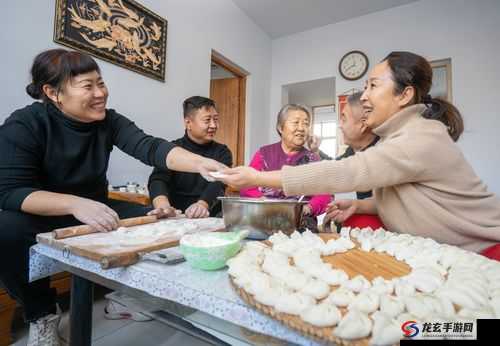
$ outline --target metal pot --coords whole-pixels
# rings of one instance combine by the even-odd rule
[[[262,199],[231,197],[217,197],[222,203],[223,216],[226,229],[230,231],[246,229],[250,232],[249,238],[256,239],[264,239],[276,232],[281,231],[286,234],[290,234],[300,227],[302,215],[302,209],[308,202],[301,202],[294,200],[272,199]]]

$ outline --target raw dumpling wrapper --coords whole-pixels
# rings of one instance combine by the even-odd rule
[[[393,317],[397,316],[402,313],[405,309],[405,305],[403,301],[400,299],[396,297],[389,295],[385,295],[380,298],[380,311],[388,316],[392,318]]]
[[[278,245],[276,244],[280,243],[290,239],[290,238],[281,231],[278,232],[273,234],[267,239],[274,245]]]
[[[476,320],[477,319],[495,319],[495,313],[490,308],[484,307],[482,309],[474,310],[466,308],[461,309],[458,313],[458,316],[464,318]]]
[[[379,276],[372,280],[372,285],[371,290],[376,292],[380,294],[380,295],[385,294],[389,294],[393,293],[394,289],[394,282],[390,280],[386,280],[382,277]]]
[[[340,232],[340,236],[345,238],[350,239],[350,234],[351,228],[349,227],[342,227]]]
[[[304,290],[305,288],[306,287],[311,286],[311,281],[315,280],[313,279],[309,276],[299,271],[294,270],[296,271],[290,271],[290,274],[286,275],[285,280],[284,281],[286,285],[294,290]]]
[[[314,305],[303,311],[300,315],[301,319],[308,323],[318,327],[328,327],[336,325],[342,317],[340,312],[335,305],[324,302],[320,304]]]
[[[383,345],[392,345],[397,344],[403,335],[401,329],[401,324],[400,324],[389,316],[380,312],[378,312],[373,314],[372,318],[374,322],[373,323],[373,327],[372,336],[370,340],[370,345],[382,346]]]
[[[340,269],[336,269],[328,268],[324,267],[324,270],[320,278],[330,285],[337,286],[335,285],[340,285],[349,280],[348,276],[344,271]]]
[[[270,283],[270,281],[271,277],[267,274],[260,272],[261,273],[256,273],[252,276],[252,280],[251,280],[244,285],[244,289],[251,294],[264,293],[270,290],[271,281]]]
[[[356,310],[350,310],[341,320],[338,325],[335,329],[333,333],[334,335],[344,339],[355,339],[362,338],[367,336],[371,333],[372,327],[372,322],[368,315],[364,313],[360,312]]]
[[[269,291],[264,292],[264,291],[256,293],[253,297],[259,302],[266,305],[273,306],[277,303],[281,296],[292,294],[292,291],[285,285],[279,281],[272,278],[270,280],[270,286]]]
[[[334,304],[337,306],[341,307],[345,307],[349,305],[354,299],[356,296],[352,291],[348,289],[343,287],[339,287],[339,288],[330,293],[328,297],[325,300]]]
[[[327,297],[330,292],[330,286],[325,282],[321,280],[317,279],[309,279],[305,285],[300,289],[300,292],[308,295],[313,297],[318,300]]]
[[[299,249],[300,245],[300,243],[291,239],[289,239],[272,246],[274,251],[282,252],[288,256],[293,256],[294,253]]]
[[[394,291],[397,296],[401,297],[414,295],[416,292],[415,286],[411,284],[407,281],[405,279],[401,278],[402,279],[394,279]]]
[[[413,296],[408,296],[403,298],[407,311],[421,320],[424,320],[431,317],[434,311],[434,307],[427,305],[421,295],[417,294]]]
[[[371,283],[364,277],[361,275],[357,275],[352,279],[343,283],[342,286],[353,291],[354,292],[358,293],[371,287]]]
[[[380,299],[378,293],[374,292],[368,290],[361,293],[355,297],[348,307],[349,310],[357,310],[368,314],[373,312],[377,310],[379,306]]]
[[[405,277],[406,281],[413,285],[416,289],[422,292],[426,293],[430,293],[435,291],[444,284],[444,278],[439,272],[434,269],[430,268],[416,268],[407,276]]]
[[[313,297],[300,293],[291,293],[293,294],[283,295],[279,298],[274,307],[278,312],[288,313],[289,314],[298,315],[308,308],[312,307],[316,303]]]

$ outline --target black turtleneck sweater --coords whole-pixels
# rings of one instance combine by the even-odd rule
[[[107,179],[106,175],[110,154],[114,146],[148,165],[166,169],[166,155],[175,146],[168,141],[147,135],[130,120],[111,109],[107,110],[105,120],[88,123],[79,122],[66,116],[51,103],[42,103],[36,102],[11,114],[0,127],[0,210],[19,210],[25,198],[34,191],[41,190],[75,195],[105,202],[107,195]]]
[[[223,196],[225,187],[221,182],[207,182],[200,174],[194,173],[185,173],[155,168],[150,176],[148,186],[151,200],[160,195],[167,196],[172,206],[183,211],[200,199],[208,203],[211,216],[215,216],[220,210],[220,204],[217,200],[217,196]],[[172,142],[176,145],[196,154],[213,159],[228,166],[232,166],[232,154],[227,146],[213,141],[207,144],[199,144],[193,141],[186,135]]]

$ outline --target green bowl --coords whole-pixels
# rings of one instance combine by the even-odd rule
[[[187,262],[194,268],[205,270],[216,270],[226,266],[226,261],[237,254],[241,247],[241,239],[245,238],[248,233],[249,232],[244,231],[240,232],[216,232],[192,234],[183,236],[180,241],[180,249]],[[208,247],[194,246],[190,244],[190,240],[198,235],[230,241],[224,245],[212,246]]]

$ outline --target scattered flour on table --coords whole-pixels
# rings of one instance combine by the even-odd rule
[[[146,245],[156,241],[166,239],[179,240],[183,235],[218,229],[224,227],[223,219],[217,218],[192,219],[181,218],[177,219],[167,219],[159,221],[155,223],[130,227],[119,227],[116,231],[105,233],[95,233],[84,236],[65,239],[65,243],[83,246],[100,246],[112,248],[115,247],[129,247]]]

